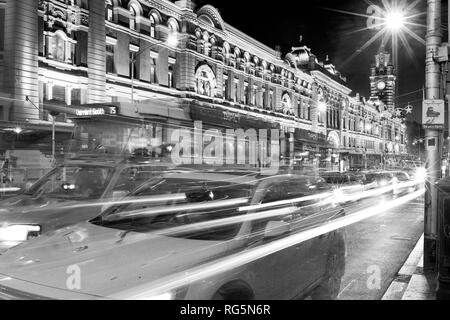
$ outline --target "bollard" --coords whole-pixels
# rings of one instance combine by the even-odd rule
[[[436,295],[436,299],[441,300],[450,300],[450,176],[441,180],[437,183],[438,197],[438,234],[439,238],[438,243],[438,282]]]

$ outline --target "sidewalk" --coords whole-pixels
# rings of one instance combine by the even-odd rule
[[[423,248],[424,236],[422,235],[405,263],[399,271],[396,278],[395,278],[382,298],[382,300],[435,300],[435,293],[437,280],[437,276],[435,273],[431,274],[424,274],[423,269]]]

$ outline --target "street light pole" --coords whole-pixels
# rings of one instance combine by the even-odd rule
[[[425,197],[424,214],[425,218],[424,225],[424,270],[428,271],[432,271],[436,270],[437,262],[437,219],[438,215],[437,206],[437,191],[435,183],[439,180],[441,167],[440,146],[442,142],[440,138],[441,134],[440,130],[436,129],[425,129],[425,147],[427,156],[426,163],[427,176]],[[427,0],[427,22],[426,45],[426,99],[441,99],[440,80],[440,65],[434,61],[434,54],[437,53],[442,42],[441,21],[441,0]]]

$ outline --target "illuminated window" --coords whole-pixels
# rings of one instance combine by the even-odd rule
[[[171,20],[168,22],[168,26],[171,33],[177,32],[178,30],[178,26],[175,20]]]
[[[244,104],[248,104],[249,100],[249,98],[248,100],[250,92],[249,89],[249,85],[247,81],[245,81],[244,84]]]
[[[266,94],[266,90],[264,87],[262,90],[262,104],[263,108],[267,108],[267,104],[266,101],[267,103]]]
[[[114,54],[114,45],[107,44],[106,47],[106,72],[109,73],[115,73]]]
[[[238,102],[239,85],[239,80],[235,78],[234,81],[234,102]]]
[[[290,97],[288,93],[286,93],[282,96],[281,107],[278,111],[281,111],[283,114],[292,115],[294,114],[292,106],[292,102]]]
[[[175,62],[170,63],[169,61],[168,74],[168,85],[170,88],[174,88],[174,68]]]
[[[156,20],[154,16],[152,15],[150,15],[150,36],[154,38],[156,33],[155,31],[156,25]]]
[[[65,62],[66,58],[66,39],[62,33],[58,32],[50,39],[51,44],[50,45],[50,52],[53,59],[58,61]]]
[[[136,30],[136,11],[134,7],[132,5],[129,10],[130,12],[131,17],[130,18],[130,29],[132,30]]]
[[[150,82],[153,83],[157,83],[156,70],[156,59],[151,57],[150,60]]]
[[[227,95],[228,85],[228,75],[224,74],[223,77],[222,91],[222,95],[223,99],[228,99],[228,93]]]
[[[273,90],[270,90],[269,95],[269,107],[272,111],[274,108],[274,94]]]
[[[215,97],[216,83],[216,78],[211,68],[207,65],[201,65],[197,70],[195,76],[195,88],[197,93],[203,95],[210,97]]]
[[[109,21],[113,21],[113,4],[111,0],[107,0],[109,1],[106,1],[106,13],[105,11],[106,19]]]

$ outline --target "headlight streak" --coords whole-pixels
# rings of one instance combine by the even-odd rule
[[[296,211],[323,205],[336,203],[336,199],[329,197],[329,192],[317,195],[298,198],[288,201],[278,201],[271,204],[242,207],[238,211],[247,211],[261,209],[267,209],[273,206],[277,206],[283,204],[290,204],[291,201],[298,202],[308,200],[325,198],[325,201],[297,208],[289,207],[276,209],[255,213],[250,213],[242,215],[214,220],[188,224],[176,227],[168,228],[149,233],[148,234],[171,236],[184,232],[191,232],[233,224],[262,219],[273,218],[288,215],[294,215],[293,218],[298,223],[306,222],[309,220],[316,219],[323,215],[329,215],[330,210],[339,210],[335,208],[329,208],[322,212],[317,212],[301,218],[299,214],[297,216]],[[340,201],[344,202],[358,200],[362,198],[377,196],[387,192],[392,191],[393,187],[387,187],[379,189],[366,191],[352,196],[344,196]],[[414,185],[414,183],[408,182],[403,185],[403,187]],[[172,211],[179,211],[180,207],[175,207]],[[220,208],[220,203],[216,203],[217,207]],[[152,211],[148,214],[157,214]],[[189,217],[190,213],[183,214]],[[205,209],[205,205],[200,208]],[[192,214],[198,214],[197,212]]]
[[[179,287],[185,286],[197,281],[203,280],[222,272],[226,272],[284,249],[338,229],[342,228],[377,215],[404,204],[424,194],[425,190],[423,187],[422,189],[393,200],[361,210],[350,215],[338,218],[325,224],[308,230],[302,231],[282,239],[278,240],[225,257],[190,269],[167,276],[155,281],[130,289],[120,292],[109,297],[115,299],[140,299],[146,296],[155,296],[169,292]]]
[[[3,241],[9,243],[13,243],[19,241],[26,241],[30,232],[40,232],[41,227],[37,225],[11,224],[13,225],[3,226],[5,227],[0,227],[0,241]]]
[[[0,189],[0,193],[5,192],[11,192],[20,191],[21,189],[22,188],[14,187],[3,187],[1,188]]]
[[[243,204],[248,202],[248,198],[237,198],[235,199],[226,200],[210,201],[206,203],[201,202],[199,203],[178,205],[167,207],[160,206],[149,209],[131,211],[127,211],[114,214],[104,217],[104,221],[112,221],[119,220],[125,218],[140,216],[150,216],[163,213],[201,209],[212,209],[238,205]]]
[[[107,199],[102,201],[92,201],[84,203],[83,202],[72,205],[65,205],[56,207],[59,209],[70,209],[83,208],[97,206],[108,206],[137,203],[147,203],[168,201],[185,200],[186,198],[185,192],[180,194],[172,194],[165,196],[161,195],[140,197],[139,196],[133,197],[129,197],[125,199],[121,200],[115,200],[115,201]],[[33,208],[29,211],[35,212],[44,211],[51,209],[51,207],[49,207],[38,209]]]

